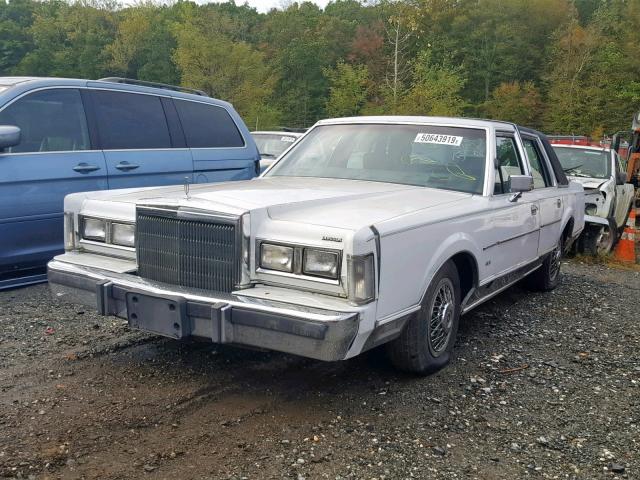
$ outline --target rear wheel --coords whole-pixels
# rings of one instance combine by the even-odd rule
[[[528,276],[525,280],[527,287],[533,290],[540,291],[549,291],[554,289],[560,284],[560,278],[561,262],[563,250],[563,242],[561,238],[552,252],[549,253],[540,267]]]
[[[425,294],[420,310],[413,315],[400,336],[388,344],[387,349],[392,363],[399,369],[424,375],[436,372],[449,363],[458,328],[460,315],[460,283],[458,273],[454,263],[449,260],[436,274]]]

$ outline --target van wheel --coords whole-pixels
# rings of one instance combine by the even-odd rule
[[[448,261],[435,275],[424,297],[420,310],[412,315],[400,336],[387,345],[387,351],[392,364],[398,369],[424,375],[431,374],[445,367],[450,361],[452,349],[455,343],[461,310],[460,283],[457,269],[452,261]]]
[[[561,238],[552,252],[549,253],[539,268],[525,278],[525,284],[529,289],[537,291],[550,291],[556,288],[560,282],[560,278],[561,262],[563,250],[563,242]]]

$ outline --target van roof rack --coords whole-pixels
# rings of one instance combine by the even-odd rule
[[[201,90],[171,85],[157,82],[152,82],[140,80],[121,77],[105,77],[97,80],[100,81],[127,84],[157,88],[170,90],[180,92],[194,94],[208,97],[208,94]]]

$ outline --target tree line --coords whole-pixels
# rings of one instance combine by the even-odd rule
[[[628,128],[634,111],[640,109],[640,0],[382,0],[376,1],[334,0],[323,10],[309,2],[295,2],[264,14],[233,1],[202,5],[187,1],[165,4],[146,2],[126,6],[109,0],[60,1],[4,0],[0,3],[0,74],[95,78],[121,76],[197,88],[233,104],[250,128],[307,127],[320,118],[372,114],[445,115],[481,117],[508,120],[554,133],[600,136]]]

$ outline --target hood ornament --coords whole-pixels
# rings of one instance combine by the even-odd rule
[[[188,176],[185,177],[185,181],[184,186],[185,197],[188,201],[190,198],[190,193],[189,195],[190,189],[190,180]]]

